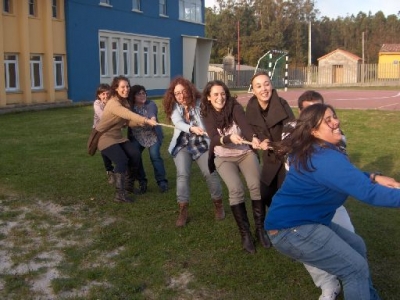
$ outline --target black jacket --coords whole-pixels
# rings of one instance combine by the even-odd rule
[[[264,118],[261,108],[256,97],[254,95],[248,102],[246,110],[246,118],[249,123],[260,140],[261,141],[268,139],[274,142],[281,141],[283,128],[286,123],[294,121],[295,117],[292,110],[286,100],[279,97],[275,89],[274,89],[270,100],[269,101],[267,118]],[[270,150],[265,150],[262,155],[263,161],[263,165],[261,173],[261,181],[267,185],[270,185],[272,181],[279,172],[285,172],[284,167],[284,163],[276,158],[274,152]],[[280,186],[282,182],[278,182],[278,186]]]

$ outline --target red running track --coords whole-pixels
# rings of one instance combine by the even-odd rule
[[[314,89],[318,92],[321,93],[324,98],[326,103],[331,105],[335,108],[344,109],[366,109],[389,110],[400,110],[400,90],[334,90],[330,89],[326,90],[320,89]],[[289,105],[292,107],[297,107],[297,98],[307,89],[294,89],[292,90],[288,89],[288,91],[278,90],[278,95],[288,101]],[[238,101],[244,105],[245,105],[252,95],[249,93],[238,94]]]

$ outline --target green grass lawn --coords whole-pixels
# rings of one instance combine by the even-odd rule
[[[93,113],[91,105],[3,115],[0,119],[0,299],[249,299],[318,299],[320,293],[303,266],[279,254],[275,249],[265,250],[258,245],[256,255],[249,255],[241,250],[240,237],[226,197],[224,201],[227,217],[223,222],[214,221],[213,208],[206,186],[197,167],[193,167],[191,187],[190,222],[185,228],[176,229],[177,206],[175,196],[175,168],[167,149],[173,129],[164,128],[165,137],[162,152],[165,161],[170,188],[166,194],[159,194],[147,153],[143,156],[149,181],[148,194],[137,196],[135,204],[121,204],[112,202],[114,190],[108,185],[100,154],[90,157],[86,152],[86,143],[92,123]],[[354,164],[366,171],[381,171],[385,174],[400,179],[399,143],[400,139],[400,112],[340,110],[338,114],[348,141],[348,152]],[[400,221],[398,209],[375,208],[351,199],[346,204],[357,232],[365,239],[369,252],[370,267],[374,283],[383,299],[400,299],[400,281]],[[163,114],[160,121],[165,122]]]

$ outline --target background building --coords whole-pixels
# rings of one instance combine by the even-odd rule
[[[378,75],[379,79],[400,79],[400,44],[383,44],[379,52]]]
[[[319,69],[318,74],[318,84],[333,84],[352,83],[356,83],[360,81],[360,74],[358,71],[358,66],[361,65],[362,58],[354,54],[341,49],[337,49],[319,58],[318,59],[318,65]]]
[[[198,88],[203,88],[207,81],[207,73],[212,41],[204,38],[205,34],[204,21],[204,0],[137,0],[131,1],[109,0],[79,0],[65,1],[68,65],[69,98],[75,101],[84,101],[93,100],[96,87],[100,82],[109,84],[114,76],[123,75],[129,78],[131,83],[144,85],[150,95],[159,95],[163,94],[171,79],[179,74],[194,82]]]
[[[40,103],[50,103],[58,101],[65,101],[67,97],[66,47],[64,9],[64,0],[29,1],[11,0],[0,0],[2,12],[0,18],[0,108],[9,105],[20,105]]]
[[[134,0],[130,1],[110,0],[0,0],[2,11],[0,15],[0,74],[5,74],[0,79],[0,107],[31,104],[57,102],[71,100],[75,102],[94,100],[96,89],[99,83],[110,83],[115,76],[122,75],[128,77],[131,83],[144,85],[150,95],[162,95],[173,77],[181,75],[190,80],[200,89],[206,85],[212,41],[205,38],[204,11],[204,0]]]

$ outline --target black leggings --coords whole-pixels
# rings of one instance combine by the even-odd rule
[[[281,167],[277,174],[275,176],[272,181],[269,185],[266,184],[261,181],[260,184],[260,189],[261,199],[268,208],[271,205],[272,199],[275,194],[281,186],[285,177],[286,172],[284,168],[285,167]]]
[[[107,157],[115,164],[114,171],[116,173],[125,173],[129,168],[133,173],[137,175],[139,167],[141,163],[141,155],[140,151],[136,148],[134,146],[130,141],[127,141],[122,143],[112,145],[101,151],[101,153]]]

